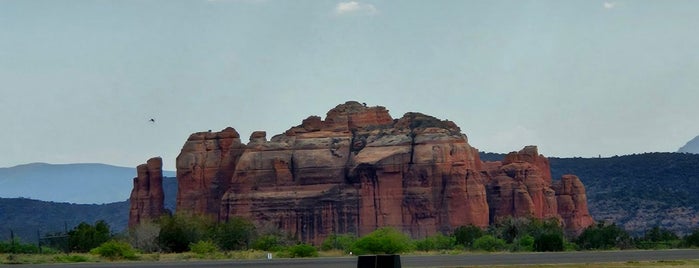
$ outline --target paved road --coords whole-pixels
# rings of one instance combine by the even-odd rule
[[[661,260],[680,260],[699,259],[699,249],[679,249],[677,250],[633,251],[576,252],[544,253],[506,253],[484,254],[424,256],[401,256],[402,267],[454,267],[470,265],[497,265],[577,263],[614,262]],[[35,265],[35,267],[47,267],[66,268],[70,267],[83,268],[130,267],[144,268],[165,267],[198,267],[217,268],[221,267],[270,268],[310,268],[314,267],[349,268],[356,268],[357,257],[342,257],[337,258],[288,259],[256,260],[237,261],[233,260],[207,261],[157,262],[95,263]],[[23,265],[18,265],[17,267],[30,267]]]

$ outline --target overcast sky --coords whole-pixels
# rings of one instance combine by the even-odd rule
[[[190,133],[236,127],[246,141],[253,130],[267,130],[268,138],[298,124],[309,115],[323,116],[330,109],[350,99],[386,107],[395,119],[412,110],[457,122],[473,147],[490,152],[510,152],[534,143],[546,156],[610,156],[636,153],[674,151],[699,134],[699,33],[699,1],[358,1],[209,0],[173,1],[86,0],[80,1],[0,0],[0,168],[33,162],[63,163],[94,162],[133,167],[153,156],[163,156],[166,169],[174,170],[175,158]]]

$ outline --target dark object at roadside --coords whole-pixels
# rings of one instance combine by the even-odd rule
[[[401,268],[400,255],[363,255],[358,257],[357,268]]]

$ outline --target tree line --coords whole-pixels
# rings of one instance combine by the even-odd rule
[[[123,233],[113,234],[108,224],[100,220],[93,224],[81,223],[69,231],[62,239],[47,240],[41,245],[20,242],[17,238],[10,241],[0,242],[0,253],[40,253],[54,253],[64,250],[68,252],[88,252],[112,259],[137,259],[137,253],[152,253],[156,252],[175,253],[189,252],[203,257],[220,252],[252,250],[272,252],[279,257],[318,257],[318,251],[340,251],[346,254],[391,254],[415,251],[511,251],[515,252],[628,249],[657,249],[699,247],[699,229],[683,237],[657,226],[647,230],[643,236],[634,237],[617,225],[600,222],[586,229],[577,237],[567,237],[558,219],[539,219],[527,217],[519,218],[507,217],[484,229],[472,225],[461,226],[446,234],[439,233],[417,240],[392,227],[383,227],[363,236],[351,234],[330,234],[319,246],[304,243],[288,233],[272,225],[256,225],[247,219],[236,217],[224,222],[217,222],[207,217],[182,214],[176,214],[162,217],[152,222],[145,222]]]

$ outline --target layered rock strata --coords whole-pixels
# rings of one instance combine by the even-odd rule
[[[164,195],[162,183],[163,178],[162,173],[162,160],[159,156],[147,160],[147,163],[137,166],[137,177],[133,178],[134,186],[130,196],[130,208],[128,226],[132,227],[137,225],[141,222],[155,219],[168,212],[164,206]]]
[[[393,226],[417,238],[440,232],[448,232],[459,226],[471,224],[484,227],[501,217],[510,216],[558,217],[570,228],[582,229],[591,221],[579,180],[565,179],[565,183],[553,184],[547,159],[538,154],[536,147],[527,147],[516,153],[512,153],[502,162],[481,162],[477,149],[470,146],[466,137],[454,123],[418,113],[408,113],[394,120],[383,106],[368,107],[357,102],[346,102],[329,111],[324,119],[317,116],[308,117],[302,123],[268,140],[264,131],[253,132],[247,144],[241,143],[239,134],[231,127],[219,132],[204,132],[191,134],[177,159],[178,194],[177,211],[209,215],[224,221],[235,216],[245,217],[261,224],[272,224],[307,242],[318,243],[331,234],[351,233],[363,235],[383,226]]]
[[[538,153],[537,146],[528,146],[518,152],[509,153],[502,162],[493,162],[487,163],[487,172],[489,179],[487,185],[487,192],[490,215],[490,223],[495,222],[499,219],[512,216],[517,217],[556,218],[560,219],[569,235],[577,235],[585,228],[595,223],[588,211],[584,185],[575,175],[566,175],[557,181],[552,181],[548,159]]]

